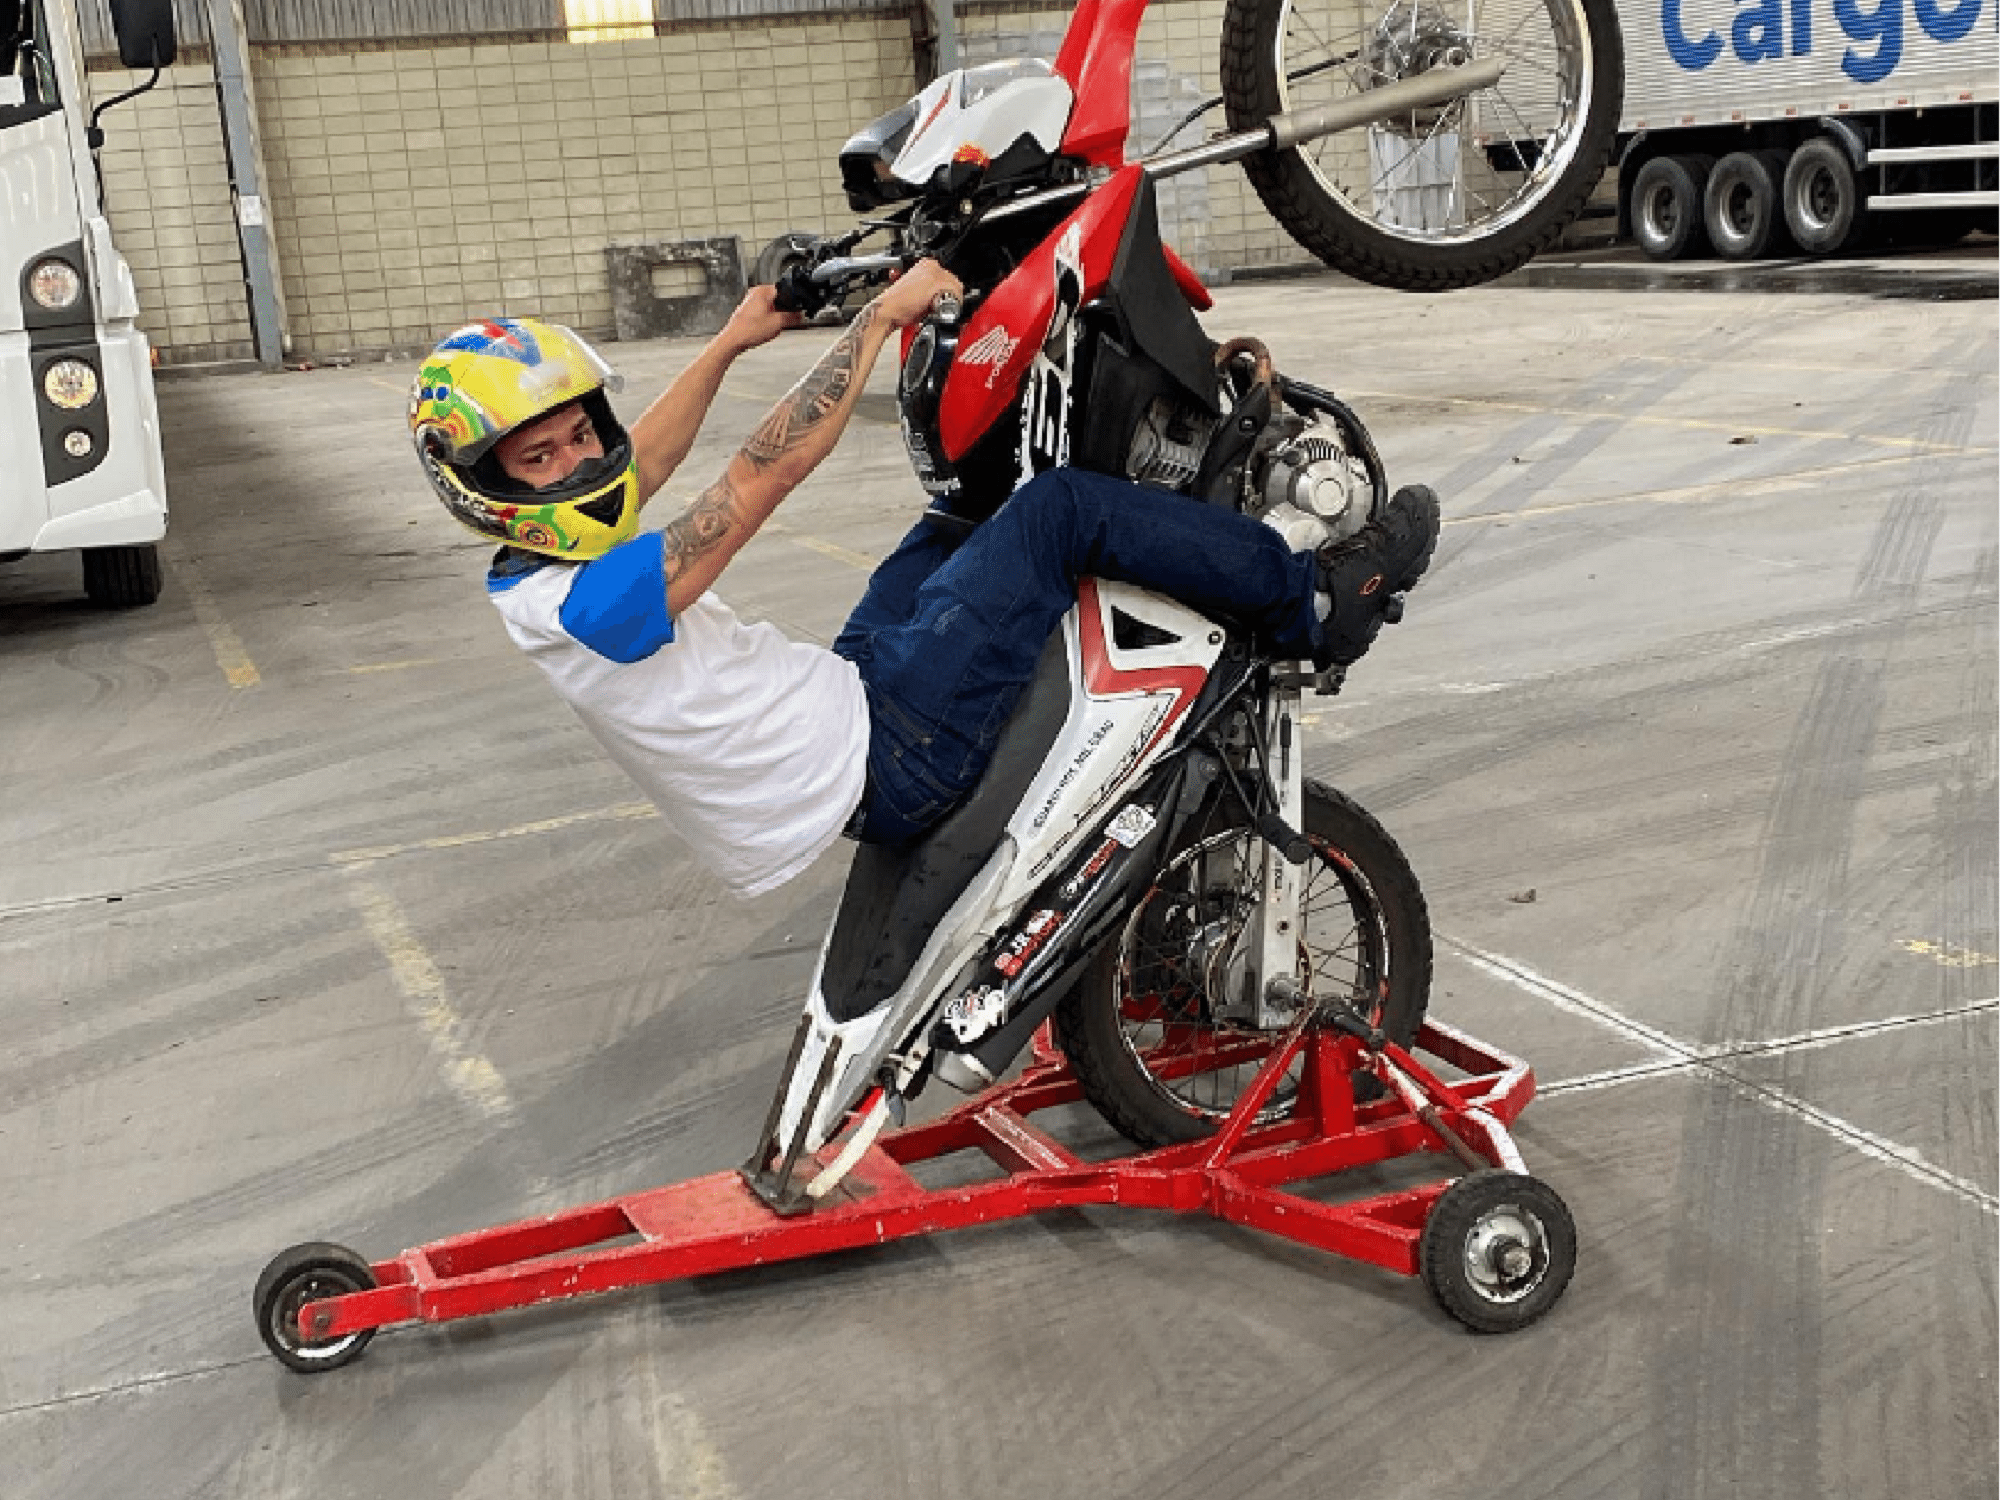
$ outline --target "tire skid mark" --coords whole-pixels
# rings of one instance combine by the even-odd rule
[[[1840,1476],[1804,1464],[1774,1434],[1794,1434],[1807,1453],[1824,1453],[1820,1389],[1796,1372],[1820,1368],[1825,1323],[1819,1231],[1829,1163],[1823,1152],[1806,1150],[1807,1132],[1769,1130],[1766,1102],[1725,1089],[1685,1121],[1674,1189],[1685,1205],[1685,1250],[1668,1268],[1668,1296],[1693,1316],[1673,1332],[1658,1370],[1703,1372],[1693,1382],[1663,1375],[1654,1382],[1656,1465],[1671,1500],[1717,1493],[1815,1496],[1839,1491]],[[1834,646],[1826,650],[1786,748],[1759,845],[1762,855],[1752,891],[1719,964],[1720,987],[1705,1009],[1700,1040],[1709,1046],[1804,1029],[1826,970],[1838,967],[1847,942],[1848,855],[1886,692],[1887,665],[1903,631],[1891,627],[1865,659]],[[1853,597],[1861,603],[1913,603],[1942,520],[1943,494],[1922,464],[1912,485],[1891,498],[1856,576]],[[1970,408],[1959,408],[1921,436],[1936,447],[1962,447],[1971,424]]]
[[[564,1180],[551,1144],[621,1127],[629,1100],[644,1096],[654,1072],[672,1072],[667,1040],[710,1015],[733,1016],[759,999],[760,966],[717,969],[711,981],[632,1034],[577,1064],[548,1087],[522,1095],[511,1119],[483,1124],[466,1155],[338,1233],[365,1253],[379,1254],[523,1211],[523,1162],[537,1177]],[[477,1421],[454,1428],[430,1408],[458,1389],[450,1361],[466,1357],[450,1332],[393,1331],[368,1360],[331,1385],[313,1388],[341,1409],[322,1419],[338,1433],[322,1459],[322,1472],[377,1478],[379,1493],[400,1493],[408,1473],[379,1468],[391,1456],[426,1453],[425,1483],[439,1493],[456,1493],[490,1456],[476,1434],[512,1428],[572,1372],[587,1348],[593,1323],[611,1311],[578,1308],[503,1381],[480,1386],[476,1397]],[[183,1450],[189,1430],[204,1434],[183,1494],[207,1496],[270,1435],[269,1413],[240,1399],[243,1378],[190,1383],[191,1389],[213,1385],[221,1395],[195,1421],[184,1407],[133,1411],[119,1427],[117,1442],[84,1450],[49,1480],[49,1499],[127,1493],[131,1474],[147,1471],[159,1452]],[[157,1296],[85,1333],[84,1343],[110,1359],[129,1358],[133,1328],[186,1328],[168,1339],[181,1359],[204,1362],[235,1358],[254,1336],[240,1301],[252,1273],[238,1267],[211,1297],[192,1297],[184,1289]],[[706,1121],[712,1131],[747,1140],[764,1103],[746,1089],[734,1108],[716,1108]],[[746,946],[757,952],[779,945],[783,931],[772,927]],[[774,1030],[767,1041],[773,1069],[788,1039]],[[700,1140],[677,1140],[676,1159],[700,1149]],[[441,1435],[455,1431],[469,1434],[455,1443]],[[425,1393],[412,1401],[412,1383]],[[272,1180],[297,1181],[274,1171]]]

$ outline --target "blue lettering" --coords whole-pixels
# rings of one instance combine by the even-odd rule
[[[1946,9],[1935,0],[1914,0],[1914,12],[1919,25],[1927,34],[1940,43],[1956,42],[1968,34],[1982,10],[1983,0],[1963,0],[1954,8]]]
[[[1661,0],[1661,27],[1667,49],[1674,62],[1686,70],[1697,71],[1710,66],[1722,52],[1724,42],[1711,30],[1698,42],[1690,41],[1683,30],[1681,16],[1681,0]]]
[[[1791,52],[1793,56],[1810,56],[1812,44],[1811,0],[1792,0],[1791,22],[1792,26]],[[1981,0],[1972,0],[1972,4],[1981,3]]]
[[[1753,64],[1762,60],[1781,56],[1783,49],[1781,0],[1754,0],[1740,9],[1732,28],[1732,38],[1736,54],[1745,64]]]
[[[1843,53],[1842,70],[1857,82],[1871,84],[1886,78],[1900,62],[1903,42],[1903,19],[1902,0],[1878,0],[1873,10],[1864,10],[1858,0],[1834,0],[1834,11],[1843,31],[1855,42],[1877,44],[1872,55],[1864,55],[1852,46]]]

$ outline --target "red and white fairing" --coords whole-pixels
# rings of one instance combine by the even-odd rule
[[[1078,604],[1064,619],[1063,628],[1072,681],[1070,706],[1062,730],[1006,829],[1020,853],[996,899],[996,907],[1009,911],[1077,847],[1081,834],[1097,826],[1122,793],[1135,786],[1174,739],[1222,649],[1223,633],[1213,622],[1172,600],[1130,585],[1087,578],[1080,584]],[[1114,611],[1139,622],[1157,644],[1119,646]]]
[[[998,156],[1025,134],[1052,155],[1061,147],[1075,101],[1070,83],[1055,73],[1048,61],[1029,58],[1008,60],[947,74],[931,83],[916,97],[914,126],[890,166],[891,175],[911,187],[921,189],[938,169],[971,152],[983,161]]]

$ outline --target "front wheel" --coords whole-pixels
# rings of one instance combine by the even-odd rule
[[[1228,1017],[1226,998],[1236,940],[1253,917],[1263,875],[1264,845],[1233,804],[1185,836],[1115,938],[1105,944],[1055,1013],[1060,1043],[1088,1100],[1120,1131],[1143,1147],[1191,1140],[1213,1133],[1256,1077],[1270,1038]],[[1303,824],[1311,849],[1305,872],[1298,977],[1309,1000],[1333,999],[1371,1017],[1398,1044],[1412,1043],[1427,1007],[1433,953],[1427,910],[1417,879],[1390,835],[1363,808],[1332,788],[1307,780]],[[1288,1079],[1274,1094],[1259,1123],[1285,1115],[1296,1101],[1295,1083]]]
[[[1231,129],[1254,129],[1272,116],[1347,99],[1430,70],[1493,57],[1508,67],[1496,84],[1442,105],[1245,159],[1246,171],[1267,208],[1300,244],[1329,265],[1365,281],[1405,290],[1443,290],[1490,281],[1549,247],[1583,207],[1608,165],[1623,92],[1622,42],[1613,0],[1370,0],[1358,7],[1333,0],[1227,0],[1220,76]]]

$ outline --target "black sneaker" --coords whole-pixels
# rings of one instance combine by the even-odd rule
[[[1434,552],[1440,529],[1440,506],[1434,493],[1426,486],[1409,486],[1396,491],[1382,515],[1366,524],[1356,535],[1321,549],[1319,555],[1320,585],[1330,609],[1322,623],[1322,643],[1314,664],[1321,669],[1349,666],[1367,652],[1384,622],[1401,618],[1402,595],[1424,576]]]

